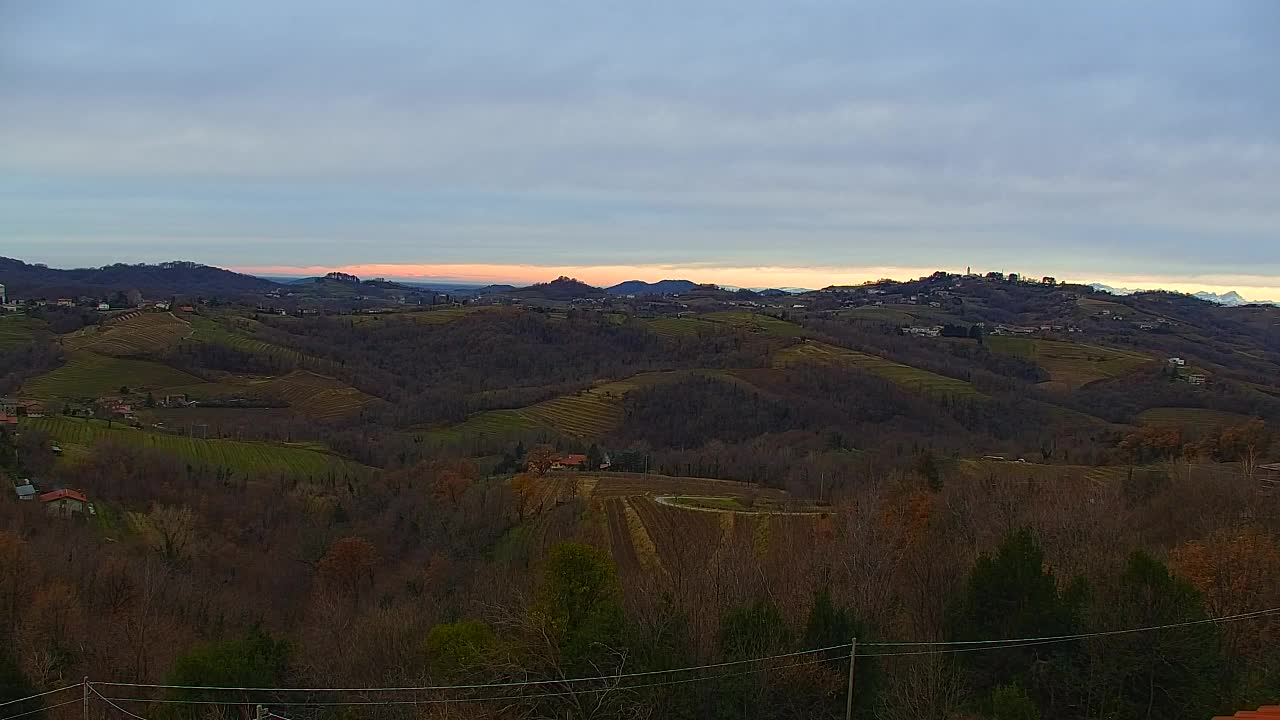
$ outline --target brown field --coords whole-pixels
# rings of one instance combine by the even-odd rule
[[[322,420],[332,419],[356,413],[376,399],[337,379],[304,370],[297,370],[286,375],[248,387],[265,395],[286,401],[298,412]]]
[[[775,366],[782,367],[800,362],[812,362],[820,364],[849,366],[861,369],[913,390],[929,394],[961,396],[973,396],[980,395],[971,383],[892,361],[881,357],[819,342],[810,341],[790,346],[776,353],[774,361]]]
[[[1152,358],[1144,354],[1075,342],[1015,337],[992,336],[984,340],[992,351],[1022,357],[1034,362],[1049,373],[1051,381],[1042,385],[1048,389],[1075,389],[1092,382],[1121,376],[1129,373],[1151,362]]]
[[[98,326],[90,326],[64,337],[61,343],[70,350],[89,350],[100,354],[122,357],[155,353],[165,350],[191,334],[191,324],[167,312],[147,312],[137,311],[128,313]]]
[[[1188,434],[1199,435],[1215,430],[1248,422],[1252,418],[1242,414],[1202,408],[1185,408],[1165,407],[1146,410],[1139,414],[1141,424],[1151,426],[1169,426],[1179,428]]]
[[[620,473],[589,474],[566,472],[544,476],[530,491],[528,510],[539,515],[575,496],[585,500],[593,515],[601,520],[609,548],[624,575],[637,570],[662,571],[670,574],[695,573],[728,544],[743,544],[754,547],[757,556],[795,552],[812,544],[822,515],[791,513],[787,509],[793,501],[785,491],[718,479]],[[726,508],[718,510],[714,503],[698,508],[660,503],[657,498],[665,496],[692,496],[726,501]],[[750,511],[734,509],[750,504]]]
[[[440,440],[456,441],[475,434],[497,435],[524,432],[543,426],[566,436],[590,438],[601,436],[616,428],[622,418],[622,399],[631,390],[678,380],[688,376],[684,371],[642,373],[622,380],[598,383],[575,394],[557,397],[522,408],[486,411],[472,415],[465,421],[450,427],[426,430],[425,436]]]

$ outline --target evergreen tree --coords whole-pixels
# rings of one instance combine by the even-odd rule
[[[959,640],[1009,639],[1074,634],[1078,628],[1074,608],[1060,592],[1055,577],[1045,569],[1043,551],[1028,528],[1012,531],[1004,540],[994,556],[984,554],[979,557],[972,571],[964,597],[953,615],[953,636]],[[1049,680],[1032,673],[1032,669],[1055,665],[1055,661],[1076,651],[1076,643],[1058,643],[971,654],[967,661],[972,669],[977,689],[984,694],[1001,684],[1016,682],[1034,690],[1043,688]]]

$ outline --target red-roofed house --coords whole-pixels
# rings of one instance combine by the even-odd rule
[[[1280,720],[1280,705],[1269,705],[1260,707],[1255,711],[1242,711],[1238,712],[1233,716],[1216,716],[1211,720],[1231,720],[1234,718],[1256,718]]]
[[[582,469],[586,467],[587,458],[585,454],[567,454],[552,464],[552,469],[564,469],[569,468],[578,469]]]
[[[80,491],[68,489],[60,489],[40,494],[39,500],[51,514],[69,515],[75,513],[84,513],[88,504],[87,497]]]

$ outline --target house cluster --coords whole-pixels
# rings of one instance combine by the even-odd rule
[[[72,489],[56,489],[44,492],[40,492],[37,486],[29,479],[22,479],[17,482],[14,487],[15,494],[19,502],[39,502],[45,511],[51,515],[61,517],[70,517],[74,515],[94,515],[96,510],[83,491]]]
[[[1166,359],[1167,365],[1174,371],[1175,377],[1178,381],[1185,382],[1191,385],[1198,386],[1204,386],[1207,382],[1207,376],[1202,373],[1188,371],[1186,360],[1184,358],[1173,356]]]
[[[902,330],[905,335],[936,338],[940,336],[944,327],[938,324],[933,326],[911,326],[903,327]]]
[[[24,400],[6,397],[0,399],[0,428],[10,430],[16,429],[18,418],[24,416],[36,418],[43,417],[44,411],[43,405],[39,402],[34,400]]]
[[[1075,325],[1051,324],[1031,325],[1027,326],[1017,325],[1000,324],[991,330],[989,334],[999,336],[1006,336],[1031,335],[1041,333],[1061,332],[1076,333],[1083,331]]]
[[[558,456],[550,465],[550,470],[575,470],[582,471],[594,469],[605,470],[611,468],[611,461],[607,453],[602,457],[598,468],[592,468],[587,455],[579,453],[569,453]]]

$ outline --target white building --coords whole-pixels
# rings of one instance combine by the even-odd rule
[[[1185,360],[1179,357],[1170,357],[1167,361],[1169,365],[1174,366],[1181,367],[1185,367]]]

